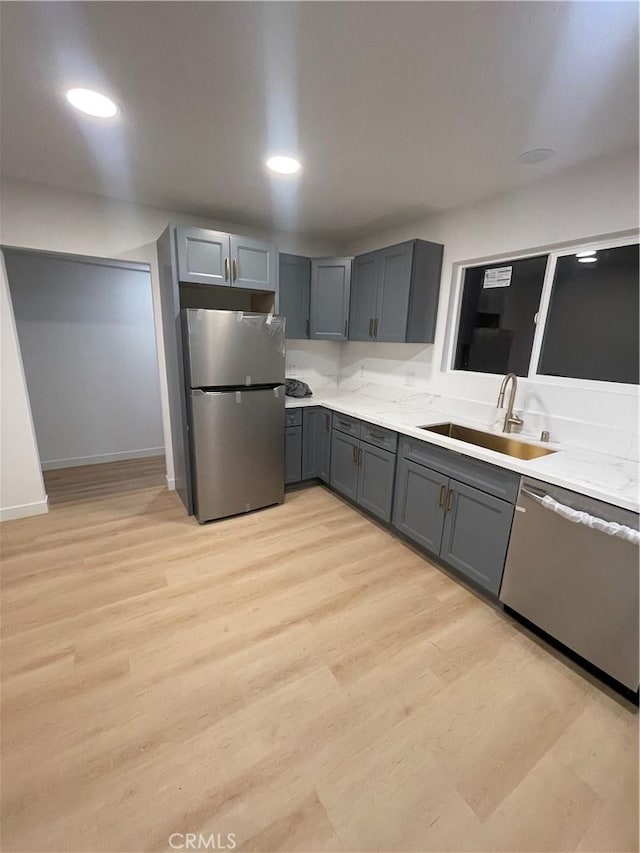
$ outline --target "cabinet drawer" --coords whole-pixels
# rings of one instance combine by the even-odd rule
[[[415,439],[403,438],[400,444],[400,455],[404,458],[422,464],[480,490],[512,503],[516,502],[520,479],[520,475],[485,462]]]
[[[292,409],[285,409],[285,426],[289,427],[302,426],[302,408],[294,408]]]
[[[362,422],[361,437],[364,441],[395,453],[397,445],[397,433],[390,430]]]
[[[334,412],[333,415],[333,428],[353,436],[356,437],[360,437],[362,424],[360,421],[352,417]]]

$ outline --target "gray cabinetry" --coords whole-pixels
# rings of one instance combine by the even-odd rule
[[[374,445],[361,441],[358,453],[358,468],[357,503],[369,512],[385,521],[389,521],[391,516],[396,458],[395,453],[380,448]]]
[[[334,413],[331,446],[331,471],[330,482],[331,486],[353,500],[372,514],[385,521],[390,521],[391,516],[394,486],[396,457],[395,450],[397,435],[390,431],[374,427],[350,417]],[[360,434],[370,436],[375,443],[359,439]]]
[[[347,340],[348,336],[349,308],[351,277],[351,258],[326,258],[312,260],[311,267],[310,312],[310,337],[315,339],[334,340],[338,341]]]
[[[246,289],[268,291],[274,292],[276,288],[276,249],[272,245],[250,238],[232,235],[230,239],[231,281],[232,286]]]
[[[278,313],[286,317],[286,339],[305,339],[310,337],[310,286],[311,262],[309,258],[280,253],[279,258],[279,306]]]
[[[313,407],[303,409],[302,479],[303,480],[318,478],[326,482],[329,477],[331,432],[330,427],[331,419],[330,412],[326,409]]]
[[[237,287],[242,289],[274,292],[276,288],[276,247],[257,240],[199,228],[186,228],[178,227],[176,231],[178,276],[179,282]]]
[[[444,562],[493,594],[499,591],[509,541],[519,477],[511,472],[415,440],[403,438],[400,443],[400,459],[398,465],[393,516],[393,525],[406,536],[437,556]]]
[[[349,339],[388,342],[407,342],[430,343],[434,341],[440,285],[443,245],[422,240],[412,240],[354,258]]]
[[[230,240],[228,234],[199,228],[176,228],[178,278],[180,282],[231,286],[230,259]]]
[[[302,447],[302,427],[299,426],[285,427],[285,484],[291,484],[301,481]]]
[[[332,487],[351,499],[355,500],[357,495],[358,473],[357,458],[360,443],[358,439],[334,429],[331,444],[331,460],[330,483]]]
[[[398,469],[393,516],[393,525],[406,536],[435,554],[439,554],[442,538],[444,514],[448,483],[447,477],[435,471],[406,459],[401,459],[398,464]]]
[[[442,560],[494,594],[499,592],[508,545],[514,510],[511,504],[451,479],[449,484],[448,509],[446,513],[440,553]]]

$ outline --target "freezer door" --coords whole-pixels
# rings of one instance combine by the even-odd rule
[[[284,386],[274,388],[237,391],[209,392],[195,390],[190,393],[195,514],[200,523],[283,502],[284,498]]]
[[[247,312],[195,309],[184,309],[183,314],[186,328],[188,385],[193,388],[284,383],[285,366],[285,317]]]

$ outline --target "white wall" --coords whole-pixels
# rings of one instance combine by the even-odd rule
[[[41,253],[5,250],[5,261],[39,450],[43,469],[98,463],[164,453],[161,406],[150,275],[148,270],[71,260]]]
[[[451,322],[448,318],[455,264],[462,262],[483,262],[526,250],[542,250],[591,238],[639,229],[637,154],[587,163],[533,183],[517,191],[496,197],[469,207],[444,212],[415,223],[348,244],[344,253],[353,254],[417,237],[445,244],[436,340],[431,346],[357,343],[344,344],[341,356],[341,384],[363,379],[380,384],[404,385],[408,392],[414,389],[495,405],[500,378],[448,371],[442,357]],[[561,388],[544,380],[521,380],[517,403],[531,413],[527,425],[531,432],[551,426],[557,439],[600,446],[604,450],[637,451],[637,393],[617,389],[613,384],[609,390]],[[586,436],[584,422],[597,428]]]
[[[173,472],[163,340],[162,336],[156,249],[155,242],[169,222],[198,225],[274,240],[282,251],[306,255],[329,255],[334,253],[334,246],[289,234],[270,234],[238,223],[222,222],[205,217],[127,203],[92,195],[63,191],[43,185],[3,178],[0,194],[0,245],[98,257],[132,260],[148,263],[151,269],[156,335],[160,373],[160,384],[168,483],[173,485]]]
[[[0,253],[0,521],[46,512],[47,504],[32,419],[8,285],[3,254]]]

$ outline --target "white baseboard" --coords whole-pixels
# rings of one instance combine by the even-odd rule
[[[0,522],[8,521],[35,515],[43,514],[48,512],[48,500],[45,496],[44,500],[27,504],[8,507],[0,508]]]
[[[168,490],[174,490],[176,489],[175,478],[170,478],[167,474],[166,476],[166,482]]]
[[[164,455],[165,451],[163,447],[157,447],[153,448],[146,448],[138,450],[119,452],[82,457],[45,461],[41,462],[42,470],[53,470],[63,468],[74,467],[140,458],[159,456]]]

